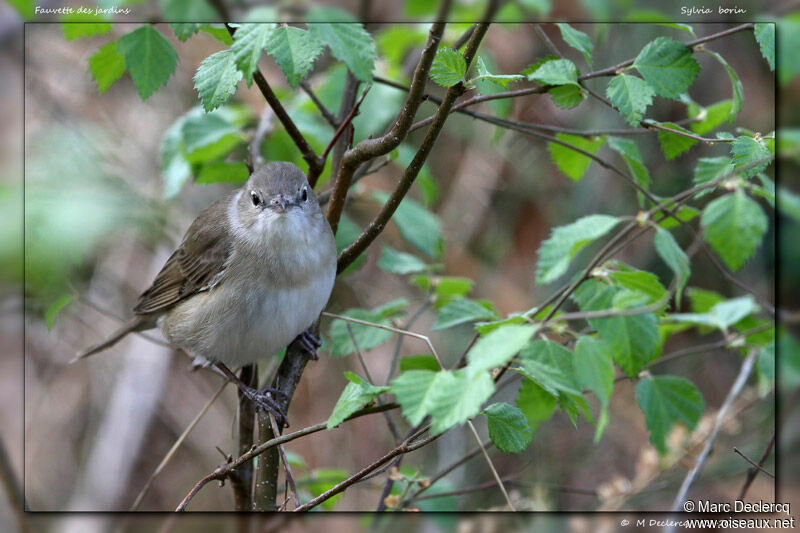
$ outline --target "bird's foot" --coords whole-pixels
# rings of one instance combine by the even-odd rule
[[[317,349],[323,344],[320,339],[312,333],[310,329],[307,329],[298,336],[296,340],[300,343],[301,347],[305,350],[310,359],[315,360],[320,359],[317,353]]]
[[[260,409],[275,416],[275,420],[279,427],[289,427],[288,418],[281,404],[276,398],[285,397],[285,394],[278,390],[270,387],[260,390],[244,385],[239,387],[243,395],[256,405]]]

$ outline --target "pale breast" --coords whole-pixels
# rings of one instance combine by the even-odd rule
[[[315,269],[317,275],[309,275],[308,264],[309,258],[291,258],[298,263],[298,277],[294,279],[287,270],[274,264],[232,260],[223,278],[218,285],[179,304],[160,320],[159,326],[170,342],[187,350],[191,355],[210,361],[218,361],[232,367],[238,367],[275,354],[311,325],[325,307],[333,286],[335,275],[335,251],[332,257]],[[276,266],[282,275],[275,276]]]

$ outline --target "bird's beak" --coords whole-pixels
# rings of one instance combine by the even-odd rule
[[[271,200],[270,204],[272,208],[279,212],[285,212],[288,207],[292,205],[292,203],[287,197],[283,195],[279,195]]]

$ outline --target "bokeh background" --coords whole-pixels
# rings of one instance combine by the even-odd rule
[[[109,313],[125,317],[139,292],[146,287],[195,215],[228,188],[187,184],[176,197],[166,200],[158,155],[164,133],[174,121],[198,103],[191,78],[200,62],[221,45],[204,33],[180,44],[166,25],[158,28],[174,45],[181,61],[168,84],[143,104],[127,77],[99,96],[87,69],[87,60],[107,38],[65,42],[60,24],[27,23],[23,29],[10,7],[0,15],[3,117],[25,129],[2,129],[3,204],[3,340],[11,356],[0,359],[4,408],[0,413],[8,467],[3,481],[20,483],[30,510],[126,510],[179,434],[219,389],[221,378],[205,371],[191,372],[187,358],[142,338],[130,338],[110,351],[74,366],[65,365],[75,351],[110,333],[118,323]],[[583,180],[575,184],[557,171],[543,142],[460,116],[452,116],[427,167],[438,191],[432,208],[441,220],[444,238],[443,273],[474,279],[474,297],[491,299],[503,314],[528,309],[553,290],[533,285],[537,249],[552,228],[589,213],[627,214],[635,210],[636,196],[611,173],[594,163]],[[524,459],[492,452],[499,471],[520,476],[512,490],[533,511],[662,510],[668,507],[698,446],[662,471],[629,382],[621,382],[611,400],[611,422],[599,444],[593,444],[594,427],[580,420],[576,429],[562,413],[540,426]],[[155,482],[140,509],[171,510],[196,481],[223,461],[215,446],[229,453],[236,449],[235,390],[226,388]],[[740,399],[694,492],[717,501],[734,499],[748,466],[729,450],[734,445],[751,457],[759,457],[775,426],[774,396],[752,381]],[[726,58],[742,79],[746,103],[736,123],[765,133],[797,123],[797,79],[779,87],[749,32],[741,32],[710,46]],[[287,448],[319,475],[354,471],[392,445],[381,417],[365,417],[335,429],[295,441]],[[776,250],[786,266],[800,255],[800,231],[791,218],[780,217],[739,278],[788,309],[796,309],[797,270],[776,265]],[[419,307],[423,294],[403,279],[377,268],[381,243],[407,250],[395,228],[390,228],[370,250],[362,267],[339,280],[328,309],[335,312],[354,307],[373,307],[402,296]],[[307,368],[289,413],[293,429],[325,420],[346,383],[342,370],[360,370],[356,359],[330,359],[325,355]],[[690,377],[702,390],[707,409],[698,431],[708,427],[737,373],[740,357],[726,351],[683,359],[660,368],[660,372]],[[514,119],[585,129],[624,127],[620,115],[590,100],[570,112],[556,107],[546,95],[510,101]],[[576,24],[596,41],[595,66],[616,65],[658,35],[684,38],[678,31],[641,24]],[[549,52],[529,24],[494,24],[483,45],[499,72],[516,72]],[[674,193],[691,181],[695,159],[707,155],[703,146],[667,164],[653,135],[639,143],[658,195]],[[526,12],[543,20],[600,19],[621,20],[643,6],[596,2],[563,2],[554,10]],[[404,461],[429,475],[475,445],[462,427]],[[393,163],[361,181],[347,215],[358,224],[368,222],[377,207],[367,199],[373,190],[390,190],[401,168]],[[690,92],[697,102],[715,102],[729,95],[728,75],[711,58],[700,53],[701,74]],[[359,118],[362,131],[379,133],[402,99],[402,93],[377,86]],[[797,416],[790,401],[783,409],[779,444],[781,472],[797,471]],[[352,487],[337,503],[337,510],[369,510],[375,507],[384,481],[382,477]],[[484,509],[503,505],[499,491],[491,489],[453,499],[431,499],[442,508]],[[308,102],[285,86],[279,68],[265,55],[259,65],[273,85],[282,89],[295,117],[308,113]],[[447,491],[492,480],[479,457],[446,478]],[[730,295],[739,294],[704,261],[694,261],[692,284]],[[193,500],[192,509],[226,510],[232,507],[232,490],[209,485]],[[455,360],[471,337],[468,327],[430,337],[447,360]],[[646,242],[629,247],[619,258],[644,269],[662,269]],[[396,345],[395,340],[367,353],[373,375],[384,376]],[[435,530],[485,530],[501,522],[461,524],[451,514],[425,524]],[[797,154],[778,160],[778,183],[796,192]],[[376,7],[375,20],[424,18],[410,6]],[[240,87],[235,99],[257,117],[265,104],[259,92]],[[759,475],[747,498],[776,500],[774,481]],[[106,527],[101,516],[79,523],[51,517],[36,524],[53,527]],[[660,100],[651,112],[660,118],[680,118],[684,105]],[[273,144],[267,139],[267,157],[290,157],[278,126]],[[797,500],[798,483],[784,474],[779,501]],[[688,20],[700,37],[732,25]],[[27,296],[22,298],[20,236],[24,219]],[[65,293],[73,296],[50,325],[45,311]],[[430,332],[436,315],[428,310],[413,324],[414,331]],[[142,18],[160,11],[156,2],[135,7]],[[423,346],[405,340],[401,354],[422,353]],[[367,26],[379,38],[393,26],[377,22]],[[545,25],[546,32],[570,56],[555,27]],[[193,523],[192,529],[216,529],[228,521]],[[20,199],[23,153],[25,164],[25,217]],[[14,524],[14,506],[2,503],[3,518]],[[424,35],[427,26],[409,22],[407,33]],[[676,349],[699,341],[689,334],[671,346]],[[592,527],[581,517],[571,519],[575,528]],[[111,38],[133,29],[117,23]],[[24,369],[18,338],[24,323]],[[760,4],[751,2],[748,15],[762,14]],[[420,119],[435,110],[429,103],[420,110]],[[465,26],[454,25],[447,36],[458,36]],[[147,528],[165,525],[153,517]],[[353,527],[333,521],[332,529]]]

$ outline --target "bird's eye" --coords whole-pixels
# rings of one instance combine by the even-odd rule
[[[308,198],[308,196],[307,187],[304,186],[301,191],[301,200],[304,202],[306,202]]]
[[[254,206],[259,206],[262,202],[260,197],[259,196],[256,192],[251,192],[251,199]]]

